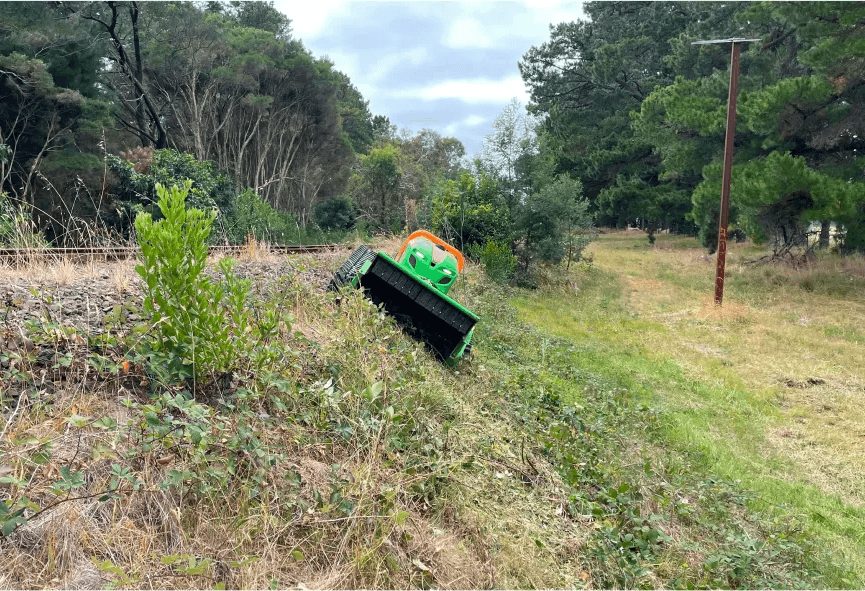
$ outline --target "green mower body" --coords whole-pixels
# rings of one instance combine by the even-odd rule
[[[340,268],[331,280],[330,289],[337,289],[345,284],[361,288],[370,300],[396,319],[406,332],[427,344],[439,358],[449,365],[454,364],[470,351],[472,333],[478,317],[447,295],[464,264],[461,253],[451,246],[426,231],[417,231],[410,236],[395,259],[382,252],[375,252],[365,246],[359,247]]]

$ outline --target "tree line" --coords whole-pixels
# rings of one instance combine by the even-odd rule
[[[865,250],[865,128],[865,2],[590,2],[583,6],[588,19],[551,26],[550,40],[526,52],[518,67],[531,93],[529,111],[539,119],[536,155],[525,149],[516,161],[525,178],[538,161],[549,162],[555,171],[580,180],[597,223],[606,226],[639,225],[651,231],[663,229],[698,233],[709,248],[716,242],[731,44],[693,45],[693,41],[735,38],[761,39],[742,48],[732,196],[731,228],[781,248],[803,244],[810,224],[821,224],[820,245],[828,245],[831,224],[840,232],[842,251]]]
[[[694,45],[694,41],[736,38],[761,39],[744,47],[741,59],[730,234],[772,244],[777,254],[793,247],[828,247],[833,226],[839,253],[865,251],[865,168],[860,151],[865,137],[865,2],[828,2],[593,2],[583,5],[588,19],[551,26],[550,41],[529,49],[517,65],[532,97],[526,111],[515,99],[496,118],[480,152],[463,168],[456,167],[430,184],[419,210],[422,222],[496,269],[492,273],[524,285],[534,285],[533,263],[577,260],[593,236],[591,226],[640,226],[648,232],[650,242],[660,230],[696,234],[712,252],[716,248],[730,62],[730,44]],[[383,147],[364,161],[364,173],[354,178],[368,183],[368,193],[381,196],[379,211],[398,211],[385,206],[389,195],[397,202],[407,161],[400,161],[401,144],[392,153]],[[820,228],[817,242],[808,235],[813,224]]]
[[[760,38],[743,47],[732,193],[731,230],[784,247],[804,244],[809,225],[820,225],[820,245],[828,245],[831,226],[837,230],[842,251],[865,250],[865,198],[862,157],[865,98],[865,2],[590,2],[583,6],[588,19],[551,25],[549,41],[526,51],[518,66],[531,95],[528,111],[513,101],[495,120],[480,152],[468,160],[462,142],[427,129],[415,134],[395,127],[385,115],[373,115],[360,91],[327,57],[316,57],[291,35],[291,21],[269,2],[104,2],[3,3],[0,31],[0,229],[13,227],[27,213],[38,219],[46,239],[57,244],[72,237],[69,220],[99,218],[105,226],[127,233],[138,210],[153,210],[156,182],[193,180],[189,203],[217,209],[228,239],[240,240],[249,232],[285,240],[289,228],[362,229],[373,232],[429,227],[466,249],[502,258],[506,267],[528,273],[534,260],[576,260],[591,235],[587,227],[638,225],[651,233],[662,230],[698,234],[711,249],[716,238],[730,54],[729,45],[693,45],[693,41],[734,37]]]
[[[128,235],[137,211],[155,211],[155,182],[181,184],[185,178],[193,181],[190,204],[217,208],[232,240],[242,239],[246,231],[259,231],[277,239],[289,225],[300,228],[319,223],[327,229],[345,229],[360,220],[374,230],[408,222],[411,210],[421,201],[433,180],[451,174],[466,151],[460,141],[426,130],[417,135],[398,133],[385,115],[373,116],[357,87],[326,57],[315,57],[291,33],[291,21],[269,2],[105,2],[4,2],[0,24],[0,181],[5,198],[0,199],[0,218],[8,233],[18,215],[31,215],[50,242],[70,242],[75,222],[99,220],[106,229]],[[386,160],[399,160],[389,173]]]

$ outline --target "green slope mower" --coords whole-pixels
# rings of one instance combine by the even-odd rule
[[[464,265],[463,255],[457,249],[427,231],[420,230],[410,234],[395,259],[382,252],[373,251],[366,246],[360,246],[338,270],[331,281],[329,288],[334,291],[345,285],[361,288],[370,300],[396,319],[406,332],[426,343],[439,358],[451,366],[470,351],[472,332],[479,318],[447,295]]]

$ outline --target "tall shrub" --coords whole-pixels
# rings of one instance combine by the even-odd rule
[[[250,282],[236,278],[232,272],[233,260],[227,257],[220,261],[219,268],[225,277],[223,281],[215,281],[203,274],[208,253],[207,241],[216,213],[186,207],[185,202],[192,183],[188,180],[181,189],[173,185],[169,190],[157,183],[158,206],[164,219],[154,222],[150,213],[142,212],[136,217],[135,226],[143,257],[136,270],[145,282],[144,310],[153,323],[147,344],[149,351],[174,377],[200,377],[210,371],[227,371],[238,356],[243,354],[244,344],[243,337],[249,323],[249,313],[244,308]]]

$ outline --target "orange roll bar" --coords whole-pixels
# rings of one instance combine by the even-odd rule
[[[405,242],[397,255],[396,260],[400,260],[409,242],[414,239],[420,237],[424,237],[428,239],[432,242],[441,246],[448,252],[454,255],[458,263],[458,271],[461,272],[464,266],[464,258],[460,251],[436,236],[425,230],[417,230],[410,235]]]

